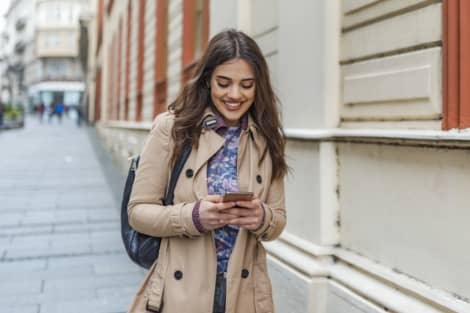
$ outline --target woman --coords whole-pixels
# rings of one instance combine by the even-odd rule
[[[228,313],[273,312],[271,285],[267,272],[266,255],[262,242],[275,239],[281,234],[286,222],[283,179],[287,171],[284,150],[285,143],[277,109],[277,101],[271,86],[267,64],[255,41],[240,31],[228,30],[214,36],[196,67],[192,78],[166,112],[157,117],[142,154],[128,209],[130,225],[140,232],[162,238],[158,260],[152,267],[134,299],[130,312],[195,313],[224,312]],[[163,206],[162,202],[172,167],[188,141],[193,147],[176,186],[173,205]],[[250,191],[254,193],[253,200],[224,202],[221,195],[229,191]]]

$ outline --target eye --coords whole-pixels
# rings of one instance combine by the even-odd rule
[[[251,83],[243,84],[242,83],[242,88],[247,89],[251,89],[254,85],[254,84],[252,81]]]
[[[221,82],[219,81],[218,80],[217,85],[222,88],[226,88],[229,87],[229,83],[225,82]]]

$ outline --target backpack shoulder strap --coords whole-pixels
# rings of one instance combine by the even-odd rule
[[[170,180],[167,191],[165,196],[164,205],[169,205],[173,204],[174,196],[174,191],[177,181],[184,166],[191,152],[192,147],[190,142],[184,144],[183,150],[181,154],[176,161],[176,162],[171,174]]]

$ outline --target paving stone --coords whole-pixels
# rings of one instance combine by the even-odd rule
[[[121,287],[99,288],[98,288],[96,292],[98,297],[101,298],[119,298],[132,299],[132,298],[136,293],[138,286],[123,286]]]
[[[0,187],[0,212],[2,211],[20,209],[28,209],[30,205],[30,199],[24,195],[21,197],[22,196],[17,196],[12,192],[6,192],[6,190]]]
[[[81,223],[86,222],[87,218],[86,213],[83,209],[81,210],[76,209],[74,210],[65,211],[59,210],[55,212],[54,213],[54,224],[71,223]]]
[[[29,240],[23,240],[20,242],[12,242],[4,247],[8,250],[6,251],[15,250],[21,250],[38,249],[47,250],[50,246],[49,242],[45,241],[34,240],[34,237],[28,236],[24,237],[16,237],[19,238],[24,238]]]
[[[58,198],[57,194],[53,193],[49,193],[47,194],[40,194],[30,198],[28,210],[29,209],[55,209],[57,205],[57,198]]]
[[[24,305],[20,304],[22,305],[8,305],[2,306],[2,310],[4,310],[4,312],[13,313],[38,313],[40,309],[39,306],[40,305]]]
[[[14,226],[19,225],[23,217],[23,214],[21,213],[5,213],[1,215],[0,223],[0,227],[7,226]]]
[[[91,207],[96,207],[111,206],[115,205],[115,201],[109,192],[110,191],[104,192],[100,190],[99,192],[89,192],[85,195],[79,193],[73,194],[60,195],[58,199],[58,205],[60,206],[64,205],[65,206],[69,205],[72,203],[79,203],[84,206]]]
[[[127,264],[127,265],[132,273],[136,268],[136,264],[135,266],[124,251],[120,253],[113,254],[107,255],[86,255],[71,257],[56,257],[48,259],[48,269],[52,270],[56,269],[71,268],[83,265],[91,265],[95,269],[95,273],[100,274],[107,274],[104,270],[100,273],[99,268],[105,268],[113,264]]]
[[[102,313],[122,313],[126,312],[130,304],[130,300],[121,298],[113,299],[105,298],[101,299],[82,301],[61,301],[43,304],[41,304],[40,313],[81,313],[85,312]]]
[[[84,232],[79,232],[70,234],[62,233],[55,233],[50,235],[48,239],[49,239],[51,243],[64,245],[69,244],[67,245],[78,243],[89,242],[91,241],[91,237],[90,232],[86,231]]]
[[[123,249],[122,247],[111,246],[108,244],[92,243],[91,248],[92,253],[114,254],[120,253],[124,250]]]
[[[91,210],[91,209],[87,210],[87,217],[88,221],[94,223],[92,222],[116,221],[120,221],[120,218],[119,211],[115,208],[108,209],[104,208],[105,209],[95,209]]]
[[[118,241],[119,243],[121,239],[120,234],[116,229],[111,229],[107,230],[92,230],[90,233],[90,237],[93,242],[99,242],[114,241],[116,238],[120,240]]]
[[[78,277],[83,278],[96,276],[96,273],[94,269],[92,264],[76,266],[72,268],[68,268],[54,269],[46,268],[45,263],[42,269],[33,271],[31,270],[26,271],[16,268],[12,268],[11,272],[6,273],[2,273],[2,283],[14,282],[20,280],[41,280],[66,279],[70,281]],[[39,260],[45,262],[48,260]]]
[[[120,218],[119,204],[123,178],[119,171],[112,168],[110,158],[102,150],[97,154],[95,149],[101,149],[87,127],[79,128],[71,121],[64,119],[63,124],[41,124],[35,119],[27,119],[25,128],[1,133],[0,146],[9,148],[1,151],[4,155],[0,160],[0,312],[43,313],[71,313],[75,312],[114,313],[125,312],[146,271],[132,263],[125,253],[120,236]],[[104,174],[114,176],[112,180]]]
[[[54,218],[54,211],[48,210],[46,211],[35,212],[37,211],[29,212],[27,212],[21,221],[23,225],[34,224],[47,224],[52,222]]]
[[[94,267],[94,272],[99,275],[106,275],[120,273],[140,273],[143,279],[143,277],[146,271],[138,266],[138,265],[133,263],[131,262],[133,261],[129,260],[128,261],[119,263],[115,262],[111,264],[95,264]]]
[[[6,282],[2,280],[0,283],[0,295],[3,297],[19,294],[24,294],[22,295],[29,294],[40,293],[42,289],[42,280],[38,280],[34,281],[33,280],[21,281],[8,281]]]
[[[75,300],[80,299],[80,301],[93,300],[97,300],[96,291],[91,289],[82,289],[80,290],[75,290],[71,291],[67,290],[55,290],[54,292],[23,295],[19,294],[11,295],[7,297],[2,297],[0,294],[0,307],[12,305],[19,303],[35,305],[39,312],[39,304],[44,303],[48,303],[60,301],[71,301]],[[131,299],[127,294],[126,296]]]
[[[47,260],[21,260],[23,261],[1,262],[0,265],[0,276],[3,280],[10,274],[15,275],[19,272],[22,272],[29,276],[33,272],[47,269],[46,268]]]
[[[67,289],[73,289],[102,288],[120,286],[125,286],[131,284],[137,284],[141,281],[141,277],[132,273],[118,273],[111,275],[96,275],[92,277],[80,277],[76,278],[72,281],[62,278],[54,279],[50,279],[45,282],[44,287],[44,292],[48,292],[56,290]]]
[[[7,250],[7,252],[4,258],[6,260],[42,258],[50,256],[55,256],[80,255],[87,254],[91,253],[91,246],[87,243],[81,243],[79,244],[72,244],[66,247],[63,246],[59,247],[49,247],[45,248],[41,247],[33,248],[19,248],[13,247]]]
[[[3,247],[4,248],[10,245],[12,240],[10,237],[0,237],[0,247]]]
[[[11,236],[16,235],[18,236],[23,235],[25,236],[33,234],[34,235],[38,235],[52,233],[53,227],[52,225],[30,225],[26,226],[24,225],[20,225],[22,226],[8,227],[0,227],[0,236]],[[0,216],[4,216],[1,213]]]
[[[99,230],[112,230],[117,231],[120,227],[120,221],[112,221],[94,222],[90,223],[68,224],[54,225],[54,233],[66,233],[81,232]]]

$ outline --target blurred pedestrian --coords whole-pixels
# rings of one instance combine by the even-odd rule
[[[54,110],[56,115],[57,115],[59,123],[62,123],[62,119],[65,109],[65,108],[64,104],[60,101],[55,105]]]
[[[45,110],[46,110],[45,104],[42,102],[38,105],[37,110],[38,117],[40,122],[42,123]]]
[[[50,104],[48,107],[48,123],[50,124],[54,115],[55,115],[55,102],[54,104]]]
[[[130,223],[137,231],[153,236],[161,237],[159,255],[135,297],[129,312],[171,312],[216,313],[274,312],[274,308],[266,261],[266,253],[262,242],[275,239],[281,234],[286,222],[283,179],[288,170],[284,154],[285,142],[279,117],[277,99],[272,88],[267,64],[260,49],[253,39],[241,32],[229,30],[220,33],[213,38],[195,68],[194,73],[175,101],[169,105],[169,111],[157,117],[142,153],[128,209]],[[172,167],[188,141],[192,150],[175,189],[174,205],[166,206],[162,203]],[[222,194],[232,191],[252,191],[253,199],[224,201]]]
[[[3,126],[3,120],[5,107],[4,105],[0,100],[0,128],[4,127]]]
[[[80,127],[81,125],[82,120],[83,116],[81,105],[77,105],[79,106],[76,106],[77,120],[77,126]]]

